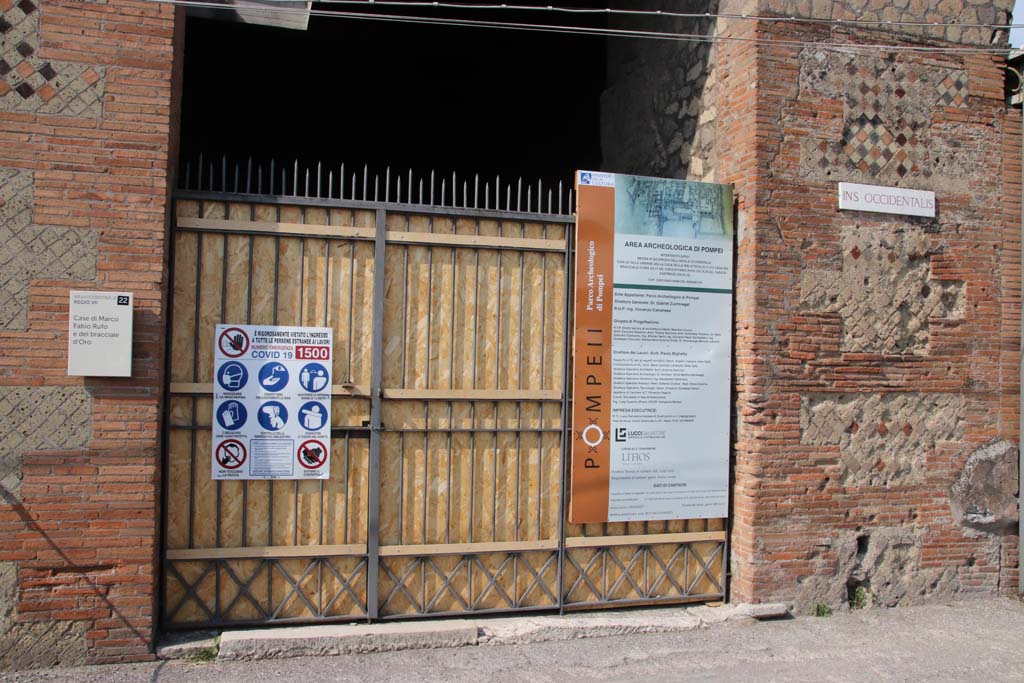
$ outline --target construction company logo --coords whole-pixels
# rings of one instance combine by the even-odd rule
[[[585,171],[578,171],[579,184],[590,186],[614,187],[615,183],[615,178],[614,174],[601,172]]]
[[[615,435],[614,440],[618,443],[623,443],[630,439],[663,440],[666,438],[666,430],[651,430],[629,429],[625,427],[617,427],[614,431]]]

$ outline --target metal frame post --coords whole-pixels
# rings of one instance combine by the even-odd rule
[[[570,475],[570,433],[572,417],[569,413],[572,397],[572,387],[570,369],[572,365],[573,331],[572,327],[575,283],[574,260],[575,225],[566,223],[565,228],[565,240],[564,269],[565,285],[562,382],[563,386],[560,421],[560,461],[561,483],[559,490],[558,553],[557,577],[558,601],[559,612],[564,613],[565,606],[564,575],[567,506],[566,502]]]
[[[378,619],[378,604],[380,487],[380,461],[382,418],[382,380],[385,274],[386,225],[386,210],[379,207],[376,211],[376,224],[374,260],[374,286],[371,361],[370,444],[368,482],[367,576],[366,584],[367,598],[367,618],[372,621]]]
[[[1020,391],[1020,387],[1024,385],[1024,318],[1021,320],[1021,348],[1019,356],[1019,370],[1021,382],[1018,386],[1018,394],[1019,426],[1017,443],[1018,447],[1018,594],[1024,595],[1024,583],[1022,571],[1024,564],[1024,545],[1021,541],[1024,536],[1024,450],[1021,446],[1024,441],[1024,395]],[[1022,235],[1024,235],[1024,195],[1021,196],[1018,203],[1021,213],[1020,219]],[[1024,182],[1024,128],[1022,128],[1021,146],[1022,176]],[[1021,242],[1021,263],[1024,264],[1024,242]],[[1024,81],[1018,72],[1019,86],[1024,86]],[[1024,107],[1022,107],[1022,117],[1024,117]]]

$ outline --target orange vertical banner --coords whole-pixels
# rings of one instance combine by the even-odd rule
[[[577,222],[575,242],[575,279],[573,357],[573,408],[569,521],[573,523],[597,523],[607,521],[609,502],[611,404],[612,392],[612,348],[615,191],[611,174],[580,172],[577,176]]]

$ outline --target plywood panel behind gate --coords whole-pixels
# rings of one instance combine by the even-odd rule
[[[334,375],[338,384],[368,385],[372,312],[373,247],[370,243],[260,234],[179,232],[176,236],[170,381],[181,383],[212,383],[212,333],[217,322],[331,326],[335,335]],[[168,407],[168,456],[167,548],[197,550],[246,546],[341,545],[365,543],[367,523],[368,441],[359,435],[332,439],[331,478],[324,482],[212,482],[209,475],[211,398],[207,395],[171,397]],[[239,582],[245,583],[265,613],[302,617],[314,616],[296,593],[312,590],[305,583],[295,592],[283,573],[299,570],[300,560],[288,565],[224,559],[211,571],[209,562],[170,563],[165,599],[167,616],[176,622],[203,623],[211,618],[174,576],[180,565],[186,584],[206,575],[195,588],[207,608],[226,610],[215,619],[234,620],[262,619],[248,592],[241,591]],[[373,213],[231,203],[178,201],[176,215],[240,221],[279,221],[317,225],[372,225]],[[354,614],[364,609],[351,594],[353,587],[365,603],[365,561],[340,557],[329,561],[334,570],[353,582],[346,588],[324,565],[322,592],[313,604],[329,604],[332,615]],[[332,426],[361,429],[370,414],[368,398],[338,396],[333,399]]]
[[[564,287],[547,288],[546,281],[564,279],[561,258],[497,250],[388,245],[386,276],[384,374],[385,386],[432,389],[541,389],[545,375],[559,388],[562,374],[549,372],[547,365],[561,366],[558,351],[541,360],[545,340],[562,340],[564,304],[544,300],[551,295],[564,296]],[[385,434],[382,450],[382,488],[401,493],[398,500],[385,499],[382,514],[382,543],[434,543],[553,538],[557,532],[558,434],[477,432],[452,434],[408,432]],[[414,401],[385,403],[384,429],[529,429],[540,422],[542,410],[548,410],[546,427],[557,429],[558,405],[543,407],[537,402],[438,402],[432,405]],[[388,229],[423,232],[498,235],[509,237],[544,237],[544,227],[483,220],[438,221],[412,215],[402,222],[400,216],[392,218]],[[542,493],[555,496],[545,507]]]
[[[388,553],[381,560],[380,604],[383,615],[549,606],[556,603],[557,556],[549,549],[512,554],[479,544],[555,542],[559,531],[561,403],[531,399],[465,400],[458,391],[561,391],[564,379],[566,264],[563,252],[413,244],[392,241],[385,251],[380,522],[380,543]],[[173,396],[169,402],[167,537],[168,548],[341,545],[366,543],[369,493],[369,397],[361,393],[370,383],[373,306],[374,247],[371,241],[252,232],[185,232],[176,234],[171,382],[212,382],[212,331],[217,322],[330,326],[334,331],[334,382],[348,389],[333,397],[331,478],[323,482],[211,482],[209,478],[210,396]],[[226,560],[201,581],[202,563],[182,564],[202,604],[220,603],[226,620],[262,620],[260,609],[282,617],[312,618],[309,605],[329,604],[330,616],[362,613],[351,591],[365,599],[365,562],[353,556],[329,559]],[[678,543],[648,547],[641,544],[571,549],[565,572],[568,604],[671,598],[675,587],[651,574],[660,561],[693,585],[684,587],[698,594],[719,590],[707,573],[722,576],[720,546],[712,540],[681,553]],[[374,228],[375,211],[321,207],[178,201],[178,215],[280,224]],[[388,232],[561,240],[567,237],[564,225],[388,211]],[[724,520],[567,526],[568,537],[597,537],[724,529]],[[168,607],[179,606],[175,621],[200,623],[208,616],[179,580],[167,580]],[[451,399],[388,399],[388,390],[453,391]],[[248,580],[259,610],[238,586]],[[311,576],[324,577],[314,588]]]

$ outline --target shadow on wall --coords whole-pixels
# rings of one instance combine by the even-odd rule
[[[0,562],[0,671],[85,663],[87,659],[86,631],[89,621],[72,618],[57,621],[20,619],[16,606],[26,598],[18,593],[21,578],[14,562]],[[60,561],[51,567],[32,570],[34,583],[41,586],[48,599],[54,587],[63,587],[73,595],[80,608],[86,609],[85,604],[104,607],[118,624],[140,642],[148,642],[151,636],[136,627],[132,619],[123,614],[108,596],[109,587],[100,578],[117,570],[117,563],[80,564],[68,555],[58,542],[53,539],[12,491],[0,485],[0,503],[7,506],[20,517],[26,529],[42,539]]]
[[[604,169],[615,172],[710,181],[714,181],[715,111],[715,46],[710,42],[612,38],[608,44],[608,86],[601,98],[601,138]],[[715,32],[715,18],[639,17],[615,14],[610,28],[711,35]],[[643,5],[642,10],[659,9],[678,12],[716,14],[719,0],[680,4],[663,0],[655,6]],[[635,0],[612,1],[611,6],[618,9],[641,9]]]

